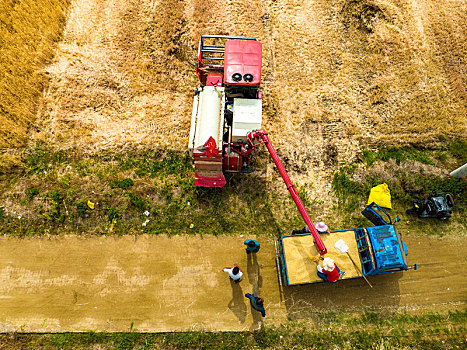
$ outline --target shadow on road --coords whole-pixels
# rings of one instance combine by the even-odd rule
[[[263,327],[263,323],[262,316],[260,312],[256,310],[250,305],[250,308],[253,319],[253,322],[249,330],[251,331],[255,331],[260,329]]]
[[[370,308],[388,308],[400,306],[400,292],[398,280],[402,277],[402,272],[393,273],[369,277],[369,281],[373,285],[373,289],[367,284],[363,278],[358,278],[338,281],[337,283],[333,284],[323,282],[304,285],[288,286],[283,288],[283,295],[286,308],[289,319],[312,319],[316,318],[316,312],[334,311],[341,310],[356,310]]]
[[[247,307],[245,303],[245,298],[241,287],[239,283],[235,283],[234,281],[230,279],[232,290],[232,298],[228,304],[228,308],[231,310],[241,323],[245,323],[247,312]]]
[[[260,295],[260,289],[262,286],[262,279],[256,253],[251,253],[247,255],[247,272],[248,280],[252,287],[252,294],[259,297]],[[258,330],[263,326],[263,322],[262,318],[261,313],[257,311],[250,305],[251,313],[253,318],[253,322],[250,327],[250,331]]]
[[[257,255],[256,253],[252,253],[247,255],[247,273],[248,279],[250,283],[252,286],[252,294],[259,296],[259,290],[262,286],[262,277],[261,277],[259,265],[257,261]]]

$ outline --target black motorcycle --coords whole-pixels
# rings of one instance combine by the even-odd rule
[[[454,206],[454,202],[453,198],[451,194],[441,193],[431,194],[429,198],[425,200],[413,202],[413,207],[405,211],[408,214],[417,214],[419,218],[439,218],[437,219],[445,220],[451,217]]]

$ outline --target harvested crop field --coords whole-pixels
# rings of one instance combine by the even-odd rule
[[[264,127],[283,154],[290,154],[291,161],[302,162],[306,160],[318,169],[344,163],[355,158],[363,145],[394,144],[434,144],[444,137],[465,136],[466,125],[465,66],[467,21],[464,2],[440,1],[194,1],[105,1],[75,0],[71,6],[63,40],[59,45],[54,63],[46,68],[51,80],[30,141],[42,140],[58,148],[75,147],[91,152],[110,147],[168,147],[184,151],[189,130],[193,91],[197,84],[193,66],[200,34],[221,34],[254,36],[263,43],[263,65]]]

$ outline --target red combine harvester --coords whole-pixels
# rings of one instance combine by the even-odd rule
[[[262,103],[260,90],[262,57],[262,44],[251,37],[203,35],[200,41],[196,63],[196,71],[201,86],[195,91],[188,148],[192,151],[195,170],[195,185],[203,187],[223,187],[226,183],[224,173],[250,173],[256,169],[256,147],[264,143],[269,151],[285,182],[306,224],[310,228],[316,245],[321,255],[326,254],[326,249],[307,212],[266,133],[261,127],[262,121]]]

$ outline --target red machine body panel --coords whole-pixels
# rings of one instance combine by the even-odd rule
[[[229,155],[226,150],[224,157],[224,170],[229,171],[241,171],[242,167],[242,156],[232,151]]]
[[[223,78],[222,74],[209,74],[207,77],[206,82],[206,86],[216,86],[221,87],[222,85]]]
[[[224,84],[229,85],[240,85],[259,86],[261,79],[262,49],[262,45],[259,41],[245,40],[231,40],[226,42],[225,46],[224,63]],[[234,74],[241,74],[241,79],[237,80],[233,78]],[[245,80],[245,75],[252,75],[252,81]]]
[[[206,151],[194,150],[193,154],[195,170],[195,186],[206,187],[221,187],[225,186],[226,182],[223,172],[223,157],[221,152],[210,157],[209,158]]]

